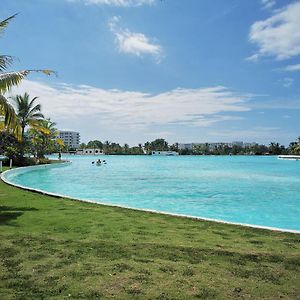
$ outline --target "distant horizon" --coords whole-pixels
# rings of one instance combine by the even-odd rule
[[[84,140],[114,140],[120,143],[135,144],[161,137],[168,141],[186,143],[193,141],[221,141],[240,140],[268,144],[272,141],[287,145],[300,135],[300,40],[298,32],[300,27],[300,2],[295,0],[247,0],[243,1],[229,0],[196,0],[182,1],[138,0],[132,1],[50,0],[36,1],[2,0],[1,19],[19,12],[1,39],[2,52],[7,53],[19,59],[12,66],[12,70],[49,68],[57,71],[58,77],[53,76],[47,77],[37,74],[31,75],[7,95],[29,93],[31,97],[38,97],[44,115],[56,123],[58,128],[71,128],[80,132]]]

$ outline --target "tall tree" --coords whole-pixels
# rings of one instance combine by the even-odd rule
[[[168,144],[164,139],[160,138],[155,140],[150,143],[150,150],[159,151],[165,151],[169,150]]]
[[[64,146],[63,142],[59,139],[58,138],[58,132],[56,128],[56,123],[53,122],[49,119],[45,119],[47,120],[43,120],[39,121],[39,125],[33,127],[28,130],[28,133],[33,145],[34,151],[37,157],[39,158],[43,158],[46,153],[50,153],[57,150],[57,148],[63,148]]]
[[[271,142],[269,146],[269,153],[275,155],[283,154],[282,153],[283,150],[282,147],[279,143]]]
[[[288,148],[289,155],[290,154],[300,154],[300,137],[298,137],[298,138],[295,142],[291,142]]]
[[[38,125],[39,121],[43,119],[44,117],[42,113],[41,112],[41,105],[39,104],[35,104],[35,100],[36,101],[38,97],[34,97],[34,98],[30,100],[28,95],[30,94],[26,93],[22,96],[23,95],[16,95],[18,96],[11,98],[14,100],[16,107],[16,111],[18,123],[21,128],[21,136],[22,140],[24,140],[25,128],[29,125],[33,127]]]

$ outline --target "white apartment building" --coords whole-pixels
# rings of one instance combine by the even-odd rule
[[[84,149],[80,149],[76,151],[76,154],[81,155],[102,155],[106,154],[101,149],[97,148],[86,148]]]
[[[68,148],[75,148],[75,149],[79,148],[80,140],[80,136],[79,132],[69,131],[60,131],[59,133],[59,137],[64,143]]]
[[[185,144],[181,143],[179,144],[178,145],[178,149],[180,150],[189,149],[187,150],[192,150],[194,146],[199,145],[194,143],[189,143]]]

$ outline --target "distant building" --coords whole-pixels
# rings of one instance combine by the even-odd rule
[[[234,141],[232,142],[222,142],[204,143],[196,143],[178,144],[178,149],[181,150],[187,149],[188,150],[193,150],[194,148],[194,147],[198,146],[209,147],[207,148],[211,151],[217,150],[220,147],[227,147],[231,148],[234,146],[242,147],[243,148],[256,145],[258,144],[254,142],[250,143],[245,143],[242,141]]]
[[[64,143],[68,148],[75,148],[75,149],[79,148],[80,140],[80,136],[79,132],[69,131],[60,131],[59,133],[59,137]]]
[[[181,150],[187,149],[188,150],[192,150],[195,146],[202,145],[199,143],[185,143],[187,144],[180,143],[182,144],[178,144],[178,149]]]
[[[95,148],[84,148],[86,149],[81,149],[76,151],[76,154],[81,155],[104,155],[103,151],[101,149]]]

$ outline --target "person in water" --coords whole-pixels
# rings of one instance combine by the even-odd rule
[[[102,165],[101,164],[103,161],[103,164],[107,164],[105,160],[104,159],[101,163],[101,160],[99,159],[96,161],[92,161],[92,164],[96,164],[95,163],[98,165]]]

